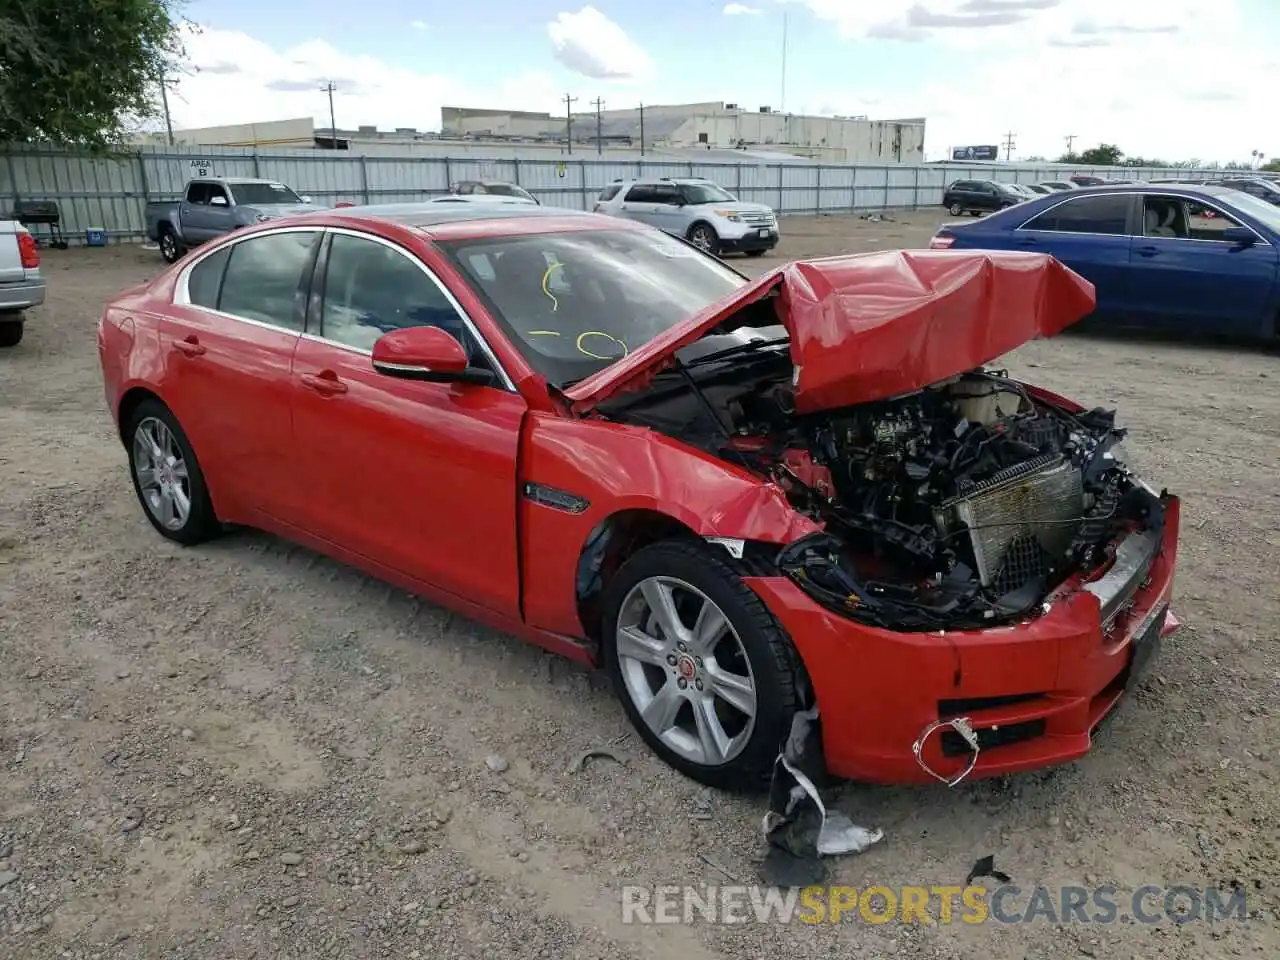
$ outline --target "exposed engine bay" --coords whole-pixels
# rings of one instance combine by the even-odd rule
[[[823,531],[786,546],[771,561],[819,602],[863,623],[905,631],[972,628],[1011,622],[1034,614],[1052,590],[1074,574],[1097,569],[1110,561],[1115,543],[1126,532],[1161,528],[1163,500],[1126,467],[1113,411],[1070,412],[1038,398],[1004,373],[979,369],[902,397],[803,416],[795,412],[784,349],[781,357],[745,356],[717,375],[698,379],[683,367],[684,397],[659,387],[605,414],[656,428],[778,482],[796,508],[823,524]]]

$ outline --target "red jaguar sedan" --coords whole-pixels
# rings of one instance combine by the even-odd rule
[[[325,211],[244,230],[209,244],[108,305],[97,331],[105,389],[143,510],[160,535],[191,546],[236,523],[272,531],[577,661],[605,665],[631,722],[663,760],[708,785],[748,788],[766,781],[796,711],[819,709],[825,766],[834,775],[885,783],[1008,773],[1076,759],[1177,622],[1169,609],[1179,529],[1179,499],[1151,487],[1127,467],[1114,411],[1087,408],[984,365],[1031,338],[1054,335],[1093,309],[1093,287],[1052,259],[1024,253],[882,252],[788,264],[752,281],[680,240],[630,221],[540,207],[423,204]]]

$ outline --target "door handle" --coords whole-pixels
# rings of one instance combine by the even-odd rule
[[[207,348],[200,344],[197,337],[193,334],[188,336],[182,340],[178,340],[173,342],[172,346],[175,351],[189,357],[196,357],[204,354]]]
[[[323,395],[334,395],[347,393],[348,387],[332,370],[325,370],[318,374],[303,374],[300,378],[303,385]]]
[[[1136,252],[1142,257],[1149,258],[1157,256],[1159,252],[1158,248],[1154,246],[1147,246],[1139,248]]]

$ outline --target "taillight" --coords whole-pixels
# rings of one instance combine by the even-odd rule
[[[40,264],[40,258],[36,242],[29,232],[21,229],[17,234],[17,240],[21,260],[21,264],[24,269],[37,269]]]
[[[932,238],[929,245],[931,249],[947,249],[953,246],[955,240],[954,236],[942,234],[938,234]]]

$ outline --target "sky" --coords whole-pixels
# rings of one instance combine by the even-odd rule
[[[577,97],[572,109],[584,112],[600,97],[606,109],[658,103],[721,101],[806,113],[926,118],[926,158],[941,159],[954,146],[1000,144],[1013,133],[1013,158],[1058,157],[1072,135],[1076,150],[1103,142],[1116,144],[1128,155],[1167,160],[1248,161],[1253,150],[1280,157],[1280,4],[1273,0],[617,0],[360,0],[190,0],[184,12],[199,28],[185,39],[189,65],[170,100],[175,128],[242,123],[307,116],[328,127],[327,80],[334,81],[337,125],[439,129],[441,105],[539,110],[563,114],[565,96]]]

